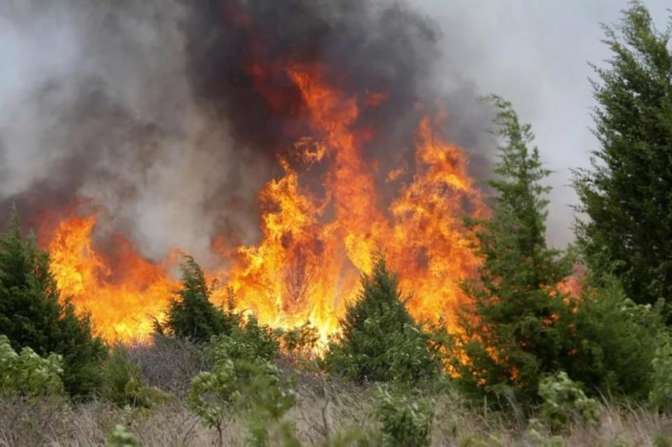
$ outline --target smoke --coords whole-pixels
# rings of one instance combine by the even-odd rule
[[[413,159],[411,150],[417,124],[423,114],[440,110],[447,114],[445,137],[469,150],[475,175],[487,172],[487,112],[479,105],[474,87],[461,76],[459,60],[438,74],[434,63],[439,57],[439,29],[404,3],[351,0],[328,1],[322,0],[212,0],[195,2],[183,0],[110,1],[64,0],[7,0],[0,4],[0,52],[9,68],[0,72],[0,99],[9,113],[0,114],[0,211],[6,211],[13,202],[31,223],[48,211],[54,223],[65,209],[94,210],[105,216],[100,235],[120,232],[135,242],[146,256],[158,259],[177,246],[207,261],[213,237],[224,234],[232,244],[255,241],[258,215],[255,196],[262,185],[278,172],[277,156],[288,154],[297,140],[310,134],[300,93],[287,76],[287,65],[318,67],[325,79],[349,96],[385,93],[385,107],[371,108],[359,116],[355,126],[361,130],[374,130],[376,137],[367,144],[365,156],[387,167]]]

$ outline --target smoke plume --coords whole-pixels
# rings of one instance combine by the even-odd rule
[[[436,72],[438,28],[405,3],[352,0],[206,0],[89,1],[85,0],[7,0],[0,5],[0,52],[11,68],[0,72],[0,95],[5,113],[0,116],[0,210],[4,213],[15,203],[28,223],[57,223],[60,213],[94,210],[104,215],[98,237],[119,231],[136,243],[144,255],[158,260],[175,246],[208,261],[214,236],[223,235],[233,244],[255,242],[258,216],[256,196],[262,185],[279,173],[278,156],[291,157],[293,145],[311,135],[300,91],[287,75],[287,66],[317,66],[327,82],[349,96],[371,95],[371,102],[384,99],[386,107],[365,109],[353,124],[358,131],[374,135],[366,145],[366,158],[384,169],[413,161],[413,141],[421,115],[442,113],[445,117],[444,137],[470,152],[472,172],[478,177],[487,170],[487,112],[478,104],[473,87],[461,77],[459,60],[450,65],[450,71]]]

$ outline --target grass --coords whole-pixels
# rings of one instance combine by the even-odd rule
[[[145,446],[211,446],[217,443],[217,431],[205,427],[187,407],[185,395],[191,377],[207,366],[198,350],[181,342],[158,342],[151,347],[135,347],[129,355],[140,368],[146,382],[170,392],[173,397],[149,409],[121,408],[104,401],[72,403],[60,398],[46,398],[31,400],[17,398],[0,400],[0,447],[31,446],[89,446],[104,445],[109,435],[117,424],[122,424]],[[654,413],[643,408],[605,402],[599,422],[592,426],[572,426],[560,435],[552,435],[536,422],[514,417],[514,412],[493,412],[486,406],[467,401],[458,393],[449,388],[440,393],[431,393],[436,408],[432,428],[432,446],[480,447],[487,446],[672,446],[672,417]],[[337,381],[316,373],[297,372],[291,362],[283,361],[281,366],[286,373],[294,375],[296,382],[297,404],[287,417],[293,421],[302,444],[308,446],[324,446],[344,433],[352,431],[376,432],[380,428],[375,416],[375,389]],[[241,446],[245,444],[245,424],[233,414],[224,427],[224,446]]]

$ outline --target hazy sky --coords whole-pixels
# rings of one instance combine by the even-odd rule
[[[590,130],[591,124],[590,112],[593,102],[591,89],[588,79],[592,74],[588,62],[601,63],[610,53],[601,41],[604,35],[599,23],[614,24],[619,18],[619,12],[629,4],[627,0],[564,0],[560,1],[522,0],[412,0],[437,22],[442,31],[442,46],[446,65],[462,60],[465,77],[474,83],[477,91],[482,94],[497,93],[512,101],[523,119],[532,123],[543,159],[555,171],[551,180],[555,188],[552,197],[549,227],[550,238],[556,243],[564,243],[572,239],[573,212],[570,205],[576,200],[570,185],[570,168],[588,165],[589,151],[596,147],[596,141]],[[645,5],[649,8],[660,29],[664,28],[672,4],[667,0],[644,0]]]

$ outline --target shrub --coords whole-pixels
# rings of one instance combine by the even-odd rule
[[[87,316],[78,316],[72,304],[60,297],[56,282],[49,269],[48,255],[38,248],[33,237],[23,237],[18,219],[15,214],[8,232],[0,235],[0,334],[6,335],[15,351],[28,346],[39,355],[46,356],[52,353],[60,354],[63,358],[63,374],[62,379],[66,390],[73,395],[87,395],[92,393],[100,383],[100,364],[107,355],[106,347],[101,339],[92,335],[91,322]]]
[[[544,421],[554,430],[562,429],[572,422],[581,423],[594,423],[598,421],[600,410],[600,405],[596,400],[587,397],[579,384],[571,380],[565,372],[561,371],[545,378],[539,384],[539,395],[542,399],[541,414]]]
[[[60,394],[63,390],[63,384],[61,378],[63,372],[61,355],[51,354],[45,358],[39,356],[31,349],[25,346],[18,355],[10,345],[9,340],[6,336],[0,334],[0,396],[9,396],[16,395],[33,397],[43,395]]]
[[[291,425],[281,421],[284,415],[294,404],[294,395],[288,385],[281,380],[279,370],[262,355],[255,355],[257,345],[247,339],[230,336],[221,336],[214,339],[210,350],[213,366],[211,371],[202,373],[194,378],[188,400],[190,407],[207,425],[217,430],[220,446],[223,442],[222,433],[225,418],[235,412],[240,412],[246,416],[251,444],[256,445],[266,445],[269,437],[269,430],[275,430],[284,438],[288,440],[293,439],[293,431]]]
[[[230,309],[225,310],[217,308],[210,300],[211,289],[207,282],[203,271],[192,257],[187,257],[182,266],[182,286],[178,293],[178,297],[171,300],[166,323],[156,323],[157,332],[162,333],[166,332],[177,337],[187,338],[197,343],[208,342],[212,336],[224,333],[228,333],[239,324],[238,315]]]
[[[360,382],[371,381],[385,381],[415,382],[436,377],[440,369],[440,363],[437,357],[428,347],[429,337],[421,331],[406,309],[398,289],[397,278],[387,270],[384,260],[380,258],[375,262],[372,274],[363,276],[362,281],[362,291],[356,303],[347,308],[345,319],[341,322],[342,334],[330,343],[324,362],[326,369],[331,372]]]
[[[131,362],[128,355],[128,351],[123,346],[116,346],[104,366],[103,373],[102,397],[114,403],[119,406],[124,406],[143,407],[148,408],[159,401],[165,398],[165,395],[158,389],[144,385],[141,378],[139,367]]]
[[[649,403],[655,408],[660,411],[668,411],[672,409],[672,343],[669,336],[665,336],[664,340],[656,350],[652,362],[652,379],[651,390],[649,396]]]
[[[417,400],[407,395],[395,394],[388,389],[382,388],[378,391],[377,415],[382,427],[382,445],[393,447],[418,447],[429,446],[431,442],[431,432],[433,416],[433,408],[427,400]]]
[[[315,350],[319,341],[319,334],[316,328],[307,322],[301,326],[285,331],[281,337],[281,344],[283,349],[288,353],[292,355],[305,356],[310,356]]]
[[[128,431],[123,425],[116,425],[108,438],[107,447],[140,447],[140,444],[133,434]]]
[[[583,383],[588,391],[609,395],[624,395],[637,399],[646,399],[651,389],[651,366],[664,330],[664,323],[660,314],[649,306],[638,305],[626,297],[618,281],[613,278],[607,278],[597,287],[588,287],[579,301],[574,318],[575,334],[575,349],[566,359],[565,369],[571,377]]]

